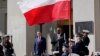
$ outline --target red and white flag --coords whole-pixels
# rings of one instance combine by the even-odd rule
[[[27,21],[30,26],[35,25],[33,24],[38,24],[52,22],[52,21],[61,20],[70,19],[71,11],[71,3],[70,2],[72,1],[68,0],[21,0],[23,1],[18,2],[19,6]]]

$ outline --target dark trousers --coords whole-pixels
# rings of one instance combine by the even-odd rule
[[[37,56],[42,56],[40,55],[34,55]]]
[[[5,53],[6,56],[12,56],[12,52],[13,54],[12,50],[8,49],[7,49]]]
[[[40,54],[35,54],[35,56],[43,56]]]
[[[0,56],[4,56],[4,54],[2,53],[0,53]]]

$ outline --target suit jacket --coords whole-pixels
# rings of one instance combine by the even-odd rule
[[[3,50],[3,46],[1,44],[0,46],[0,56],[4,56]]]
[[[64,33],[61,33],[61,36],[60,34],[61,38],[60,39],[56,39],[58,38],[57,34],[54,34],[53,39],[51,42],[51,43],[53,46],[53,47],[52,51],[59,51],[61,56],[62,52],[62,48],[64,41],[65,43],[64,38]]]
[[[87,46],[89,45],[90,41],[89,37],[87,36],[83,38],[84,45]]]
[[[85,55],[84,48],[85,47],[83,42],[81,41],[80,41],[76,43],[74,47],[73,45],[72,52],[80,55],[80,56],[84,56]]]
[[[33,41],[35,41],[34,44],[34,51],[36,55],[41,55],[44,51],[45,53],[46,47],[46,39],[43,37],[42,36],[40,41],[39,42],[37,37],[36,37],[37,38]]]

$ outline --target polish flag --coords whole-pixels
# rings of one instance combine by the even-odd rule
[[[65,20],[70,19],[71,11],[71,1],[69,0],[23,0],[18,2],[20,8],[26,19],[26,20],[30,26],[37,24],[46,23],[58,20]]]

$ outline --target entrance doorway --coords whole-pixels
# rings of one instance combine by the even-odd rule
[[[68,42],[68,40],[69,38],[73,39],[73,23],[72,20],[69,22],[69,20],[58,21],[58,26],[60,26],[63,29],[63,31],[65,33],[65,36],[66,36],[66,40]],[[69,24],[69,23],[71,23]]]
[[[63,30],[63,31],[66,35],[66,36],[67,42],[69,38],[73,38],[73,25],[68,25],[64,25],[62,26]],[[69,30],[69,26],[72,28],[70,29]],[[71,36],[68,35],[71,34]],[[70,32],[68,31],[70,30]]]

